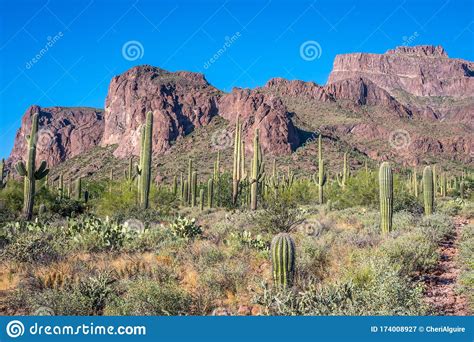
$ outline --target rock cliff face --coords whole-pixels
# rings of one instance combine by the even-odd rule
[[[105,109],[52,107],[31,106],[25,113],[9,160],[10,164],[23,158],[27,149],[24,137],[29,132],[31,115],[36,112],[40,113],[40,132],[38,136],[38,161],[44,159],[52,166],[95,147],[117,145],[114,155],[121,158],[140,154],[140,130],[148,111],[154,112],[154,154],[167,152],[175,141],[184,137],[197,128],[208,125],[214,116],[221,116],[229,121],[232,129],[238,115],[242,119],[246,148],[250,150],[255,129],[259,127],[261,142],[266,154],[280,155],[292,153],[302,142],[293,122],[295,116],[306,121],[305,127],[324,132],[349,144],[377,160],[391,158],[416,165],[426,154],[439,155],[467,162],[472,162],[474,118],[474,63],[458,59],[450,59],[442,47],[421,46],[416,47],[399,47],[384,54],[357,53],[337,56],[327,85],[321,86],[313,82],[293,81],[278,78],[270,79],[264,87],[253,89],[235,89],[226,95],[208,83],[202,74],[189,72],[170,72],[147,65],[135,67],[112,79],[105,103]],[[379,150],[373,146],[386,146],[392,130],[404,129],[410,134],[411,146],[407,149]]]
[[[384,54],[353,53],[336,56],[331,74],[328,80],[328,84],[343,80],[360,77],[370,80],[380,87],[388,91],[401,90],[417,96],[451,96],[455,98],[471,97],[474,92],[474,63],[469,61],[449,58],[442,47],[423,46],[415,47],[399,47]]]
[[[158,153],[166,151],[173,141],[190,133],[193,129],[207,124],[213,116],[217,115],[217,100],[220,92],[206,81],[202,74],[183,72],[172,73],[152,66],[135,67],[120,75],[113,78],[110,84],[105,104],[105,128],[102,146],[119,144],[114,153],[116,157],[125,157],[133,154],[138,156],[140,149],[140,128],[145,121],[145,116],[148,111],[154,112],[154,131],[153,140],[154,152]]]
[[[265,152],[271,154],[280,155],[289,153],[299,145],[299,139],[295,128],[289,116],[287,108],[283,104],[280,98],[253,90],[245,89],[234,89],[231,93],[222,97],[219,102],[219,114],[233,124],[239,116],[242,123],[244,138],[246,145],[246,149],[251,150],[254,133],[257,128],[260,130],[260,141]]]
[[[34,113],[39,113],[39,131],[36,139],[37,143],[37,162],[45,160],[52,166],[56,165],[65,160],[85,152],[98,145],[102,141],[104,129],[103,111],[98,109],[78,107],[54,107],[44,108],[34,105],[27,109],[22,119],[22,124],[16,135],[14,146],[8,161],[9,164],[15,163],[21,160],[25,157],[27,150],[27,145],[26,136],[30,134],[31,128],[31,118]]]

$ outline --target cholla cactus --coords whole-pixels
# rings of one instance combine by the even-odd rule
[[[391,231],[392,227],[393,201],[393,177],[391,168],[388,162],[381,163],[379,174],[380,207],[381,223],[381,230],[384,235]]]
[[[288,287],[292,285],[295,271],[295,245],[293,240],[289,234],[285,233],[280,233],[273,238],[271,245],[271,252],[274,283],[279,287]]]
[[[44,179],[49,172],[46,161],[42,161],[38,169],[36,169],[36,143],[38,128],[38,115],[37,113],[32,116],[31,132],[30,135],[26,137],[28,141],[28,158],[25,165],[23,161],[18,162],[16,169],[20,176],[24,177],[24,199],[23,214],[28,221],[32,218],[34,202],[36,180]]]

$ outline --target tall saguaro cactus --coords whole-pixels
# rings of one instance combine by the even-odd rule
[[[393,201],[393,176],[391,168],[389,162],[383,162],[380,167],[379,174],[379,181],[380,203],[381,227],[382,232],[384,235],[391,231],[392,227]]]
[[[319,199],[319,203],[322,204],[324,203],[324,186],[326,183],[327,177],[325,171],[324,161],[322,155],[322,137],[320,133],[318,140],[318,185]]]
[[[152,152],[153,119],[153,112],[148,112],[147,114],[145,127],[143,131],[144,134],[142,138],[142,149],[140,159],[140,166],[137,167],[137,172],[139,175],[139,187],[140,205],[142,209],[147,209],[149,206],[149,198],[151,183],[151,174]]]
[[[234,144],[233,167],[233,180],[232,201],[234,205],[237,203],[237,199],[239,190],[239,186],[241,178],[241,150],[242,146],[241,141],[241,135],[242,131],[239,117],[237,117],[236,126],[234,137]]]
[[[23,214],[28,221],[32,218],[35,192],[35,184],[36,180],[44,179],[49,172],[46,161],[42,161],[38,169],[36,169],[36,143],[38,128],[38,114],[34,114],[32,117],[31,131],[30,135],[25,138],[28,140],[28,157],[26,164],[22,161],[18,162],[16,166],[17,173],[24,178],[24,199]]]
[[[208,208],[213,208],[214,202],[214,182],[213,178],[210,178],[208,181]]]
[[[272,238],[271,250],[273,277],[275,284],[279,287],[288,287],[292,285],[295,271],[295,245],[293,240],[289,234],[285,233],[281,233]]]
[[[251,210],[257,210],[257,201],[259,184],[262,180],[264,174],[263,165],[263,159],[261,147],[259,141],[259,129],[256,129],[254,137],[253,152],[252,167],[251,172],[250,187],[251,185],[250,194],[250,204]]]
[[[434,183],[433,172],[430,166],[426,166],[423,172],[423,187],[424,207],[425,215],[430,215],[433,213],[434,203],[434,194],[435,192],[434,187]]]

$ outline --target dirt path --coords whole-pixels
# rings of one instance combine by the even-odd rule
[[[436,315],[469,315],[467,300],[456,292],[456,285],[460,272],[459,266],[457,265],[456,260],[458,253],[458,241],[463,227],[468,224],[467,220],[460,218],[455,218],[455,232],[447,237],[440,243],[439,250],[441,256],[437,269],[427,276],[425,280],[426,287],[425,296],[426,301],[434,310]]]

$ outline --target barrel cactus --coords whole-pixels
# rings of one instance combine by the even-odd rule
[[[271,252],[273,275],[274,281],[277,286],[285,288],[291,286],[293,282],[295,271],[295,245],[293,240],[288,233],[280,233],[273,238],[271,245]]]

